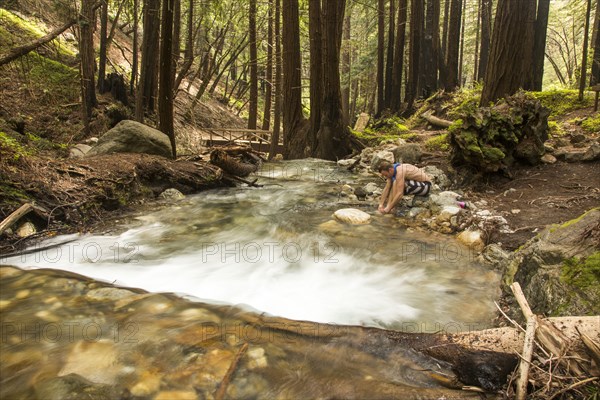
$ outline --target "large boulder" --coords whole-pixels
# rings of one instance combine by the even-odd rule
[[[422,155],[422,151],[419,145],[412,143],[407,144],[396,147],[393,151],[395,162],[399,162],[403,163],[414,164],[420,162]]]
[[[172,157],[171,146],[169,139],[165,134],[153,128],[135,121],[129,120],[123,120],[99,138],[98,142],[87,152],[86,157],[97,155],[115,153],[141,153],[159,155],[168,158]]]
[[[506,286],[519,281],[534,313],[552,316],[577,315],[600,315],[600,208],[595,208],[576,219],[557,226],[548,227],[513,255],[507,262],[504,280]],[[518,306],[515,305],[514,315],[519,316]]]

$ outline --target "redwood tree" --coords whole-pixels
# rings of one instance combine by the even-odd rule
[[[513,0],[499,0],[492,34],[490,54],[489,60],[484,81],[484,86],[481,99],[481,105],[486,106],[490,103],[506,95],[512,95],[525,84],[532,63],[533,43],[533,26],[535,18],[531,14],[530,2],[536,0],[523,0],[517,2]]]
[[[173,110],[173,85],[174,77],[172,73],[173,63],[173,20],[175,0],[165,0],[163,5],[161,35],[160,52],[159,101],[158,100],[159,118],[159,124],[160,130],[168,136],[170,140],[172,151],[172,158],[176,159],[176,147],[174,131]]]
[[[321,8],[321,0],[309,0],[308,6],[309,8],[309,37],[310,59],[310,127],[308,142],[311,149],[316,143],[316,139],[321,122],[321,104],[323,100],[323,42],[322,31]]]
[[[339,69],[340,57],[340,18],[343,22],[345,0],[323,0],[323,46],[324,63],[323,78],[323,95],[321,124],[318,134],[318,143],[315,154],[319,158],[331,160],[335,160],[346,156],[349,152],[348,129],[344,122],[342,106]]]
[[[89,122],[92,114],[92,110],[97,104],[97,100],[95,90],[94,68],[95,62],[94,53],[93,30],[93,24],[95,20],[94,11],[94,4],[93,0],[82,0],[82,4],[79,23],[80,31],[79,49],[81,60],[81,79],[82,101],[82,109],[84,124],[86,132],[89,130]]]
[[[398,18],[396,26],[397,30],[395,38],[394,61],[392,79],[392,96],[390,100],[390,106],[392,111],[396,113],[400,111],[401,101],[401,87],[404,64],[404,56],[407,15],[407,0],[400,0],[398,8]]]
[[[538,6],[535,26],[533,56],[533,72],[532,83],[530,87],[531,90],[540,91],[542,90],[542,85],[544,70],[545,53],[547,33],[548,20],[550,4],[550,0],[538,0]]]
[[[288,0],[283,3],[283,52],[282,56],[283,64],[283,104],[282,111],[283,115],[284,155],[285,159],[303,158],[309,155],[305,152],[306,144],[306,120],[303,115],[301,99],[302,92],[301,83],[300,29],[299,24],[299,17],[298,0]]]
[[[377,115],[380,115],[384,108],[385,100],[385,93],[384,78],[385,72],[384,68],[385,60],[385,0],[378,0],[378,35],[377,58]]]
[[[258,93],[257,47],[256,18],[256,0],[250,0],[249,17],[249,40],[250,62],[250,92],[248,124],[248,129],[256,129],[257,123]]]
[[[450,9],[447,45],[446,62],[446,73],[445,90],[452,91],[459,86],[459,61],[460,43],[462,14],[462,4],[463,0],[450,0]],[[507,0],[511,2],[515,0]]]

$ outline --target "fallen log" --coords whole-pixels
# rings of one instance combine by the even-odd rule
[[[438,127],[447,128],[451,126],[453,122],[453,121],[446,120],[433,116],[431,112],[430,111],[422,114],[422,117],[426,120],[431,124]]]
[[[6,230],[16,223],[19,219],[28,213],[34,208],[32,203],[25,203],[1,222],[0,223],[0,234],[1,236],[4,232]]]

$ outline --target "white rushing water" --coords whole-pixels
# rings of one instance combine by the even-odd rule
[[[322,322],[390,327],[413,331],[461,330],[485,327],[492,314],[498,277],[473,262],[468,251],[446,236],[406,230],[397,225],[395,218],[377,215],[374,207],[362,208],[372,214],[373,221],[370,225],[354,226],[330,223],[332,211],[348,206],[339,204],[338,194],[341,185],[355,178],[329,162],[303,161],[268,166],[263,169],[261,181],[266,187],[221,189],[190,196],[174,205],[135,219],[117,235],[76,235],[57,237],[37,245],[42,248],[58,242],[62,245],[0,261],[26,268],[50,268],[66,270],[124,286],[137,287],[154,292],[172,292],[198,300],[246,306],[257,311],[289,318]]]

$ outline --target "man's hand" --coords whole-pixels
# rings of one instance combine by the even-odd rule
[[[385,208],[384,206],[380,204],[378,207],[378,211],[381,213],[385,213],[383,214],[387,213],[385,211],[384,212]]]

